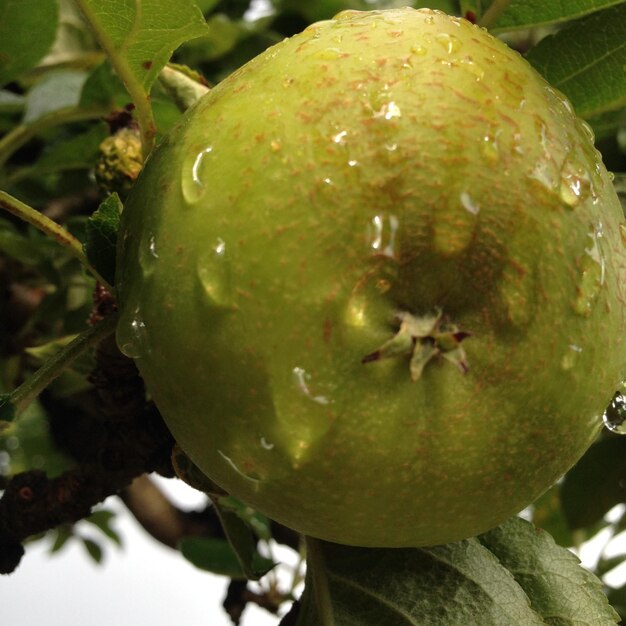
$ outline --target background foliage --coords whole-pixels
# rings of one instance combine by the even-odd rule
[[[538,1],[436,0],[412,3],[389,0],[196,0],[0,0],[0,190],[0,206],[11,209],[8,193],[66,229],[83,246],[86,259],[35,227],[7,212],[0,216],[0,393],[5,394],[0,416],[0,567],[9,573],[21,559],[21,543],[53,536],[52,551],[62,550],[70,540],[83,542],[93,560],[100,561],[108,542],[120,543],[107,508],[91,509],[110,494],[119,493],[135,517],[161,542],[173,548],[197,567],[232,578],[224,607],[236,623],[248,601],[285,614],[302,573],[295,567],[291,589],[280,589],[266,572],[274,566],[269,547],[274,540],[301,552],[300,538],[210,486],[179,451],[169,460],[173,442],[148,401],[132,363],[119,354],[110,338],[68,360],[72,345],[84,346],[86,326],[109,317],[115,305],[103,285],[113,284],[117,221],[126,194],[149,152],[195,98],[265,48],[340,10],[426,5],[485,24],[523,54],[556,87],[569,97],[579,115],[588,120],[619,193],[626,194],[626,2],[619,0]],[[308,547],[309,579],[303,596],[281,624],[320,624],[330,609],[338,624],[610,624],[619,621],[606,603],[604,591],[622,619],[626,619],[626,586],[611,589],[580,568],[569,551],[603,530],[608,543],[626,527],[626,439],[607,429],[576,467],[525,513],[543,533],[518,518],[480,537],[445,546],[415,550],[363,550],[313,542]],[[155,471],[167,476],[178,475],[208,494],[206,510],[192,513],[176,509],[145,474]],[[64,369],[33,402],[23,390],[35,372],[56,359]],[[624,399],[618,395],[606,415],[618,432],[624,417]],[[608,558],[602,553],[595,572],[599,577],[626,561],[626,554]],[[100,541],[83,537],[75,523],[82,518],[100,530]],[[323,602],[311,592],[311,571],[328,592]],[[146,519],[147,502],[163,503],[160,519]],[[251,593],[246,580],[261,578],[263,593]],[[84,266],[88,261],[102,279],[99,287]],[[130,131],[119,145],[121,129]]]

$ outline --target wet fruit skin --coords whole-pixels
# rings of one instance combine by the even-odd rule
[[[214,482],[276,520],[302,532],[336,542],[366,546],[417,546],[449,542],[487,530],[528,505],[574,464],[598,433],[603,411],[624,376],[626,256],[622,210],[587,127],[574,116],[570,105],[509,48],[470,23],[428,10],[401,9],[375,12],[345,12],[273,47],[227,78],[198,103],[150,158],[124,211],[118,270],[120,308],[119,345],[136,363],[178,443]],[[416,380],[412,380],[409,354],[361,362],[394,336],[405,313],[418,321],[437,314],[460,331],[467,372],[444,351],[429,358]],[[414,341],[418,348],[435,346],[431,336]]]

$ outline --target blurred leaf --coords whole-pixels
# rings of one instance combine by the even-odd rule
[[[595,626],[601,624],[617,623],[617,616],[608,604],[600,580],[578,564],[579,560],[568,550],[557,545],[549,534],[520,519],[514,519],[478,537],[480,541],[513,576],[529,598],[533,609],[549,624],[570,624]]]
[[[622,553],[611,557],[601,557],[598,562],[594,570],[595,574],[600,577],[611,571],[611,570],[620,565],[626,560],[626,553]]]
[[[223,529],[238,560],[245,577],[251,580],[257,580],[274,567],[275,563],[259,554],[256,547],[257,540],[249,523],[241,516],[237,510],[221,504],[221,498],[213,496],[212,500],[222,524]]]
[[[271,538],[271,532],[269,519],[254,509],[238,499],[231,497],[219,497],[219,503],[222,509],[228,509],[234,513],[251,528],[256,536],[267,541]]]
[[[563,510],[570,529],[585,528],[599,521],[613,506],[626,500],[626,437],[610,436],[601,439],[593,445],[576,465],[568,472],[563,481],[560,492]]]
[[[89,556],[98,564],[102,562],[103,554],[102,549],[98,543],[88,538],[82,538],[82,542]]]
[[[74,107],[79,104],[81,91],[87,76],[85,72],[74,70],[60,70],[48,73],[28,92],[23,122],[26,124],[31,123],[46,114],[68,107]]]
[[[573,20],[598,11],[621,4],[625,0],[552,0],[548,2],[544,0],[511,0],[510,4],[496,23],[494,30],[500,31],[532,28],[549,24]]]
[[[123,207],[118,195],[113,193],[104,200],[88,221],[84,249],[89,261],[109,283],[113,285],[115,274],[115,261],[117,238],[121,212]]]
[[[53,143],[48,143],[41,156],[33,166],[28,171],[33,175],[72,169],[89,169],[94,167],[99,151],[100,143],[109,135],[105,123],[100,122],[93,125],[86,131]]]
[[[118,532],[112,528],[111,523],[115,520],[116,516],[114,512],[106,509],[99,509],[86,518],[85,521],[95,526],[106,536],[119,546],[122,546],[122,540]]]
[[[15,405],[11,401],[11,394],[6,393],[4,394],[0,394],[0,420],[3,422],[11,422],[15,419],[16,415],[16,409]]]
[[[201,12],[192,0],[144,0],[140,4],[123,0],[110,0],[105,3],[100,0],[77,0],[78,5],[84,10],[85,15],[101,42],[108,41],[112,46],[106,52],[115,57],[115,65],[123,65],[142,85],[148,91],[160,71],[169,60],[173,51],[184,42],[207,33],[206,23]]]
[[[50,550],[51,553],[56,553],[60,551],[67,543],[73,536],[72,527],[73,526],[64,524],[56,528],[53,532],[54,540]]]
[[[312,583],[329,598],[324,607],[326,615],[331,614],[337,624],[357,624],[364,626],[427,624],[431,626],[483,626],[489,624],[501,626],[565,625],[592,626],[615,624],[618,619],[608,604],[600,582],[578,565],[576,558],[567,550],[556,546],[549,536],[521,519],[513,519],[486,535],[446,545],[417,549],[367,549],[336,545],[315,540],[310,551],[306,586],[299,611],[298,626],[312,626],[322,623]]]
[[[129,101],[129,97],[127,92],[121,81],[107,60],[94,68],[89,75],[84,83],[80,98],[80,107],[101,106],[108,106],[112,110],[116,108],[123,108]]]
[[[230,577],[230,578],[241,579],[245,578],[242,567],[233,549],[227,540],[219,539],[195,537],[191,537],[182,539],[179,545],[179,549],[184,557],[194,565],[200,569],[213,573]]]
[[[10,458],[9,469],[9,475],[33,469],[40,469],[45,471],[49,477],[54,477],[73,467],[74,462],[63,454],[56,446],[49,432],[47,416],[38,402],[34,402],[20,415],[20,419],[10,424],[9,428],[0,431],[0,450],[8,453]]]
[[[0,0],[0,86],[8,83],[34,67],[41,58],[48,52],[54,41],[57,25],[58,9],[56,0]]]
[[[558,544],[565,547],[569,546],[573,546],[575,542],[562,510],[558,485],[549,490],[533,503],[533,510],[532,521],[534,525],[548,532]]]
[[[73,0],[58,0],[59,10],[55,42],[49,52],[40,63],[39,67],[46,67],[72,64],[78,67],[88,67],[97,55],[102,55],[92,33],[82,18],[82,15]]]
[[[527,59],[552,85],[561,91],[571,100],[578,115],[588,118],[626,105],[626,44],[626,2],[620,5],[584,18],[545,38],[527,54]]]

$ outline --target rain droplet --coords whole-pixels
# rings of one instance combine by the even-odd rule
[[[471,241],[475,230],[477,214],[469,210],[460,197],[453,195],[450,199],[449,209],[438,214],[437,218],[434,224],[434,233],[433,242],[435,250],[445,256],[452,256],[465,250]],[[470,206],[476,209],[477,205],[472,203]]]
[[[467,70],[475,76],[476,81],[480,81],[484,78],[485,72],[483,68],[475,63],[471,57],[468,56],[461,60],[461,66]]]
[[[584,350],[581,347],[574,344],[570,344],[567,351],[561,360],[561,366],[563,370],[571,370],[575,365],[578,359],[579,354]]]
[[[342,51],[338,48],[333,47],[331,48],[327,48],[323,50],[316,52],[314,56],[319,59],[326,60],[334,60],[338,59],[342,55]]]
[[[605,261],[600,242],[602,235],[602,224],[598,224],[588,235],[591,240],[591,244],[586,249],[580,263],[581,274],[577,290],[577,295],[574,306],[576,312],[584,316],[590,315],[593,309],[595,303],[605,282]]]
[[[139,261],[144,273],[144,277],[149,276],[153,272],[159,256],[157,249],[156,239],[153,234],[149,234],[146,240],[142,241],[139,247]]]
[[[427,50],[424,46],[417,44],[411,47],[411,52],[414,54],[418,56],[422,56],[426,55],[427,51]]]
[[[482,137],[481,152],[484,158],[491,164],[495,164],[499,161],[500,155],[497,133],[489,132]]]
[[[213,152],[213,147],[209,146],[189,158],[183,160],[183,170],[181,180],[182,193],[186,201],[190,204],[195,204],[202,198],[206,190],[206,173],[208,158]]]
[[[117,342],[122,353],[131,358],[135,359],[140,358],[149,353],[148,339],[146,325],[137,307],[131,316],[124,316],[120,321],[117,330]]]
[[[444,48],[448,54],[452,54],[458,51],[461,47],[461,43],[459,39],[453,35],[446,33],[439,33],[435,35],[435,41],[439,44]]]
[[[345,139],[348,134],[349,133],[345,130],[342,131],[334,135],[332,139],[334,143],[339,144],[345,144]]]
[[[532,320],[536,303],[534,274],[532,269],[516,263],[507,265],[504,269],[501,277],[499,291],[501,300],[505,308],[507,317],[511,324],[517,327],[522,327],[526,325]]]
[[[396,258],[396,240],[399,224],[398,218],[392,214],[389,215],[379,214],[373,217],[371,221],[371,225],[370,248],[378,255],[386,256],[392,258]]]
[[[480,207],[473,199],[468,192],[462,192],[460,195],[460,201],[462,206],[473,215],[479,215]]]
[[[270,443],[263,435],[260,439],[260,443],[262,447],[266,450],[270,450],[274,449],[275,445],[274,443]]]
[[[229,260],[227,255],[226,242],[219,237],[211,247],[200,255],[197,266],[197,274],[203,294],[211,306],[230,309],[234,307],[233,293]]]
[[[240,476],[246,480],[252,483],[255,488],[258,489],[260,482],[259,477],[247,473],[241,470],[239,466],[228,456],[220,450],[217,450],[218,453],[235,472]]]
[[[400,109],[394,101],[390,101],[383,104],[379,111],[377,111],[374,115],[375,118],[382,118],[388,120],[401,117],[402,114]]]
[[[326,405],[330,402],[326,396],[313,394],[310,389],[309,384],[311,377],[302,367],[294,367],[292,371],[295,383],[300,392],[317,404]]]
[[[592,187],[590,174],[581,164],[572,159],[568,158],[563,165],[559,190],[559,194],[562,201],[570,208],[575,208],[589,197]]]
[[[622,435],[626,434],[626,396],[618,391],[614,396],[611,402],[607,408],[603,416],[603,420],[605,427],[614,433]]]

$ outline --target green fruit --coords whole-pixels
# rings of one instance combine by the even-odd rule
[[[194,107],[147,163],[124,211],[118,272],[121,312],[117,342],[135,361],[180,446],[214,483],[273,518],[302,532],[336,542],[368,546],[414,546],[447,542],[485,531],[531,503],[579,458],[601,429],[602,413],[625,374],[626,253],[622,210],[587,126],[573,115],[570,105],[513,51],[478,27],[430,9],[343,13],[269,49],[218,85]]]

